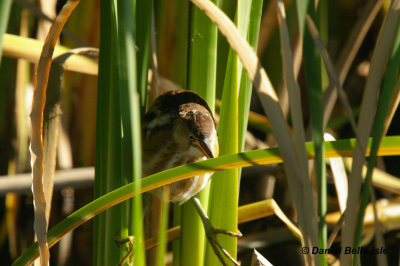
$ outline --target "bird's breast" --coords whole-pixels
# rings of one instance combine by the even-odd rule
[[[203,175],[195,176],[195,177],[175,182],[170,185],[170,191],[169,200],[173,202],[178,202],[182,204],[188,200],[202,190],[209,180],[212,174],[205,174]],[[167,169],[194,162],[204,160],[207,158],[199,154],[197,150],[188,149],[190,150],[186,152],[178,152],[171,156],[171,159]]]
[[[212,174],[208,173],[207,174],[196,176],[192,178],[187,179],[173,183],[170,186],[170,201],[177,202],[179,202],[179,204],[183,204],[184,203],[203,189],[208,182]]]
[[[206,156],[201,156],[198,152],[190,149],[186,152],[180,152],[175,150],[171,153],[167,146],[166,148],[160,150],[158,155],[143,161],[143,170],[144,176],[146,176],[175,167],[198,161],[205,160]],[[170,189],[169,201],[178,202],[181,204],[185,202],[202,190],[209,180],[212,174],[206,174],[175,182],[169,185]],[[157,189],[153,192],[158,196],[162,195],[160,189]]]

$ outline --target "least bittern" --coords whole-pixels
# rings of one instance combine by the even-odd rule
[[[142,128],[142,151],[143,176],[147,176],[174,167],[218,156],[219,150],[218,139],[215,121],[207,104],[199,95],[190,91],[182,90],[168,92],[158,97],[145,116]],[[225,264],[223,257],[224,255],[237,265],[240,265],[221,246],[216,239],[216,234],[221,233],[236,237],[241,236],[241,234],[213,228],[198,199],[194,197],[208,182],[212,174],[202,175],[176,182],[169,185],[169,200],[181,204],[191,199],[195,206],[200,216],[204,226],[207,238],[221,262]]]

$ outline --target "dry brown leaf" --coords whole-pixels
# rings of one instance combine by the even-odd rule
[[[69,0],[65,5],[51,27],[40,57],[34,82],[34,91],[32,103],[31,120],[31,142],[30,147],[33,184],[32,185],[35,213],[34,228],[38,241],[41,265],[49,265],[49,251],[47,243],[47,231],[48,223],[46,219],[46,205],[45,194],[43,184],[43,141],[42,137],[43,133],[43,115],[46,99],[46,92],[51,62],[53,51],[62,29],[73,10],[79,2],[79,0]]]

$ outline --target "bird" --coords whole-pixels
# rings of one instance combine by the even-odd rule
[[[147,176],[158,172],[178,166],[218,156],[219,150],[218,140],[215,121],[207,104],[199,95],[193,92],[185,90],[178,90],[176,91],[170,91],[158,97],[150,109],[145,115],[142,130],[142,166],[143,176]],[[212,174],[206,174],[188,179],[176,182],[170,185],[170,195],[169,200],[180,204],[184,203],[204,188]]]
[[[180,89],[166,92],[156,99],[145,115],[142,124],[142,165],[143,177],[149,176],[158,172],[182,165],[212,158],[218,157],[219,153],[219,148],[216,122],[206,101],[197,94],[191,91]],[[221,253],[228,257],[234,264],[239,265],[221,246],[216,239],[216,234],[221,233],[240,238],[241,234],[214,228],[211,224],[199,201],[195,196],[198,192],[202,190],[211,178],[212,172],[187,179],[175,182],[169,185],[169,201],[182,204],[191,199],[199,214],[205,228],[206,236],[220,261],[225,265]],[[161,198],[161,187],[152,192]]]

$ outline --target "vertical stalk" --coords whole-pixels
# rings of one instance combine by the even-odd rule
[[[97,107],[95,171],[95,187],[94,194],[96,198],[118,187],[122,184],[121,178],[121,134],[120,101],[118,81],[117,62],[115,55],[117,54],[117,18],[116,1],[102,1],[100,3],[100,44],[99,65]],[[120,254],[120,249],[114,244],[116,232],[120,229],[120,224],[110,222],[115,216],[118,222],[119,218],[121,205],[112,208],[94,219],[94,240],[93,261],[94,265],[111,265],[119,262]]]
[[[323,67],[319,53],[310,33],[306,30],[304,34],[303,52],[307,87],[308,99],[310,107],[312,136],[316,154],[314,161],[314,170],[317,178],[318,202],[318,215],[319,219],[318,226],[319,248],[325,249],[327,244],[327,226],[325,220],[327,209],[327,194],[326,173],[323,138],[323,115],[322,96],[323,92],[322,87],[322,69]],[[308,8],[308,13],[318,25],[318,14],[314,7],[314,5],[311,1]],[[326,258],[325,254],[321,254],[321,264],[326,265]]]
[[[207,16],[191,3],[190,8],[190,29],[188,47],[189,52],[188,77],[187,79],[188,83],[187,88],[196,92],[206,100],[211,110],[214,110],[215,99],[216,66],[217,44],[217,29],[214,23],[211,22]],[[191,201],[184,205],[182,211],[181,230],[181,265],[203,265],[204,261],[205,243],[205,236],[201,220],[194,207]],[[209,184],[198,195],[205,211],[207,211],[209,200]]]
[[[136,13],[136,1],[126,0],[118,1],[118,71],[120,98],[120,103],[123,134],[122,145],[122,168],[124,179],[130,182],[135,181],[134,193],[137,195],[129,203],[131,204],[130,215],[126,216],[127,208],[121,210],[121,237],[134,236],[133,251],[134,265],[145,265],[142,211],[142,201],[140,193],[142,172],[141,169],[141,134],[139,97],[137,83],[137,60],[135,40],[135,19],[145,14]],[[126,251],[121,249],[121,259],[125,256]],[[151,5],[146,13],[142,10],[146,14],[151,14]],[[143,58],[144,62],[148,62],[148,58]],[[149,25],[148,32],[152,28]],[[128,224],[125,222],[128,217]],[[141,105],[144,106],[144,100]]]

